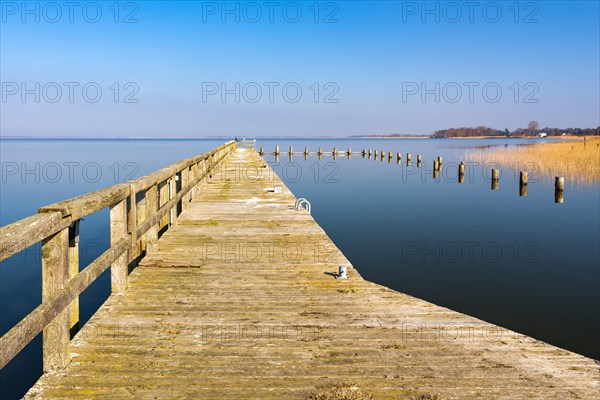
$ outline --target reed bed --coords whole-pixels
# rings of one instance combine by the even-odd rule
[[[502,148],[492,147],[481,148],[467,152],[465,156],[466,160],[483,164],[495,163],[504,168],[508,168],[517,171],[527,171],[530,176],[530,181],[533,177],[552,181],[557,176],[563,176],[567,182],[577,184],[593,184],[600,181],[600,138],[595,137],[586,139],[527,144]]]

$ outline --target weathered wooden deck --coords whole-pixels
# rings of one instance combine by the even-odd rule
[[[293,209],[295,198],[269,167],[263,168],[252,149],[237,149],[231,158],[181,214],[176,224],[158,240],[158,250],[148,254],[131,274],[126,292],[113,294],[71,342],[72,360],[65,369],[46,373],[29,392],[27,398],[246,399],[307,399],[316,388],[348,381],[379,399],[399,399],[428,394],[450,399],[487,398],[535,399],[595,398],[600,392],[600,368],[594,361],[363,280],[310,215]],[[340,263],[348,264],[350,280],[338,280],[333,277]],[[275,185],[283,185],[283,194],[267,190]]]

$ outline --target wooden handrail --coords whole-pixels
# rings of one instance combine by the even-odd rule
[[[112,292],[119,292],[127,289],[128,267],[143,251],[155,251],[159,230],[176,223],[178,205],[184,210],[206,179],[237,146],[237,142],[231,141],[209,152],[185,159],[140,178],[40,208],[37,214],[0,228],[0,262],[42,240],[42,303],[33,311],[0,338],[0,369],[11,360],[34,338],[43,330],[43,365],[45,371],[57,370],[65,367],[70,361],[70,331],[79,321],[79,295],[110,266]],[[79,219],[110,206],[110,227],[111,243],[108,249],[79,273]],[[138,205],[137,194],[144,192],[145,200]],[[139,221],[138,208],[143,211],[144,219]],[[181,189],[177,190],[175,182],[181,178]]]
[[[39,208],[38,213],[55,212],[60,212],[63,217],[70,216],[72,220],[78,220],[86,216],[117,203],[127,198],[129,194],[129,189],[127,184],[119,184],[110,187],[57,203]]]
[[[11,256],[31,246],[45,238],[61,230],[70,225],[70,218],[64,219],[60,212],[51,212],[53,213],[39,214],[31,216],[0,228],[0,262]]]

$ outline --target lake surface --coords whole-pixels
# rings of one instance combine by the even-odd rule
[[[299,153],[308,145],[310,151],[353,148],[392,151],[394,156],[391,162],[353,156],[350,160],[345,157],[294,156],[291,162],[287,154],[265,157],[296,196],[308,198],[312,205],[312,215],[362,275],[366,279],[596,359],[600,356],[600,185],[566,185],[563,204],[555,204],[553,182],[530,175],[527,198],[519,196],[518,169],[502,168],[498,190],[491,190],[490,175],[492,166],[468,164],[464,182],[457,183],[457,164],[466,158],[464,154],[480,146],[513,146],[539,140],[421,139],[380,140],[342,139],[259,140],[256,144],[271,153],[278,143],[283,154],[291,146]],[[222,144],[223,140],[27,140],[1,140],[0,145],[2,168],[2,189],[0,193],[0,224],[4,225],[33,214],[42,206],[145,175],[178,160],[207,151]],[[41,271],[38,245],[3,261],[0,270],[0,330],[3,334],[41,303]],[[0,373],[0,397],[9,399],[21,397],[41,374],[41,340],[39,336]],[[108,209],[85,218],[81,225],[80,259],[82,268],[108,248]],[[87,321],[110,293],[110,276],[107,270],[81,297],[81,322]],[[443,168],[437,180],[433,178],[433,158],[443,156]],[[411,166],[405,164],[407,151],[412,154]],[[417,168],[417,153],[422,155],[423,163]],[[396,151],[403,154],[401,163],[396,162]]]

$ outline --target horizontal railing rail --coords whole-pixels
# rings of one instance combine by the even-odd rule
[[[48,371],[62,369],[70,362],[70,334],[79,327],[79,295],[105,271],[111,267],[111,292],[116,293],[126,290],[129,267],[145,252],[156,251],[159,233],[176,224],[178,212],[189,208],[189,202],[196,197],[205,181],[237,147],[237,142],[231,141],[209,152],[180,161],[160,170],[140,178],[40,208],[37,214],[0,228],[0,262],[42,241],[42,303],[0,338],[0,368],[4,367],[29,343],[43,331],[43,370]],[[83,270],[79,272],[79,225],[81,218],[110,207],[110,247]]]
[[[244,139],[242,140],[238,140],[237,142],[237,146],[241,148],[255,148],[256,142],[256,140],[254,139]]]

